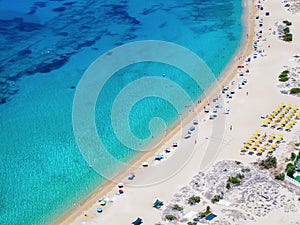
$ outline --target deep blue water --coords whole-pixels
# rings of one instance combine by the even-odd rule
[[[119,1],[114,0],[64,1],[15,1],[0,0],[0,129],[0,224],[48,224],[86,196],[105,180],[85,162],[75,141],[72,125],[72,105],[76,87],[85,70],[97,57],[115,47],[135,41],[148,40],[162,40],[176,43],[193,51],[207,63],[217,77],[229,62],[241,41],[242,28],[241,21],[242,9],[241,0],[176,0],[154,1],[127,0]],[[114,100],[119,92],[127,85],[140,78],[151,76],[161,77],[165,73],[165,78],[177,83],[195,101],[203,92],[188,75],[178,69],[164,64],[147,62],[135,64],[118,71],[107,83],[99,95],[95,118],[97,129],[104,145],[114,157],[125,163],[139,153],[120,142],[113,132],[110,115]],[[128,119],[129,125],[135,136],[143,140],[153,136],[157,138],[180,117],[172,104],[158,97],[148,97],[137,102],[132,109]],[[148,124],[153,117],[160,117],[165,124],[157,123],[151,134]],[[103,170],[113,173],[120,169],[104,161]],[[172,94],[172,87],[166,86],[162,91]],[[184,111],[186,102],[182,102],[182,112]],[[140,143],[131,143],[138,148]],[[143,146],[150,142],[146,140]]]

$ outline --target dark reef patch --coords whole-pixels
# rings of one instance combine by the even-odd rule
[[[67,32],[62,32],[58,33],[58,35],[63,36],[65,37],[69,35],[69,33]]]
[[[41,24],[29,22],[20,22],[19,24],[15,26],[15,30],[16,29],[20,31],[27,32],[31,32],[42,29],[43,26]]]
[[[26,57],[33,52],[31,50],[26,48],[26,49],[21,50],[16,54],[21,57]]]
[[[32,15],[36,12],[37,8],[38,7],[31,7],[29,12],[27,12],[27,15]]]
[[[66,10],[66,7],[58,7],[53,9],[52,10],[52,11],[57,12],[62,12]]]
[[[75,3],[77,2],[67,2],[62,4],[65,6],[70,6],[74,4]]]
[[[47,6],[47,2],[36,2],[35,1],[34,6],[38,7],[42,7],[42,8]]]
[[[56,70],[62,67],[64,64],[68,62],[69,58],[68,56],[60,56],[59,59],[55,59],[50,62],[42,62],[41,64],[34,66],[31,68],[26,70],[26,74],[31,75],[38,73],[48,73],[54,70]]]
[[[147,9],[143,9],[145,10],[142,12],[142,15],[147,15],[155,12],[161,8],[161,5],[159,4],[155,4],[157,5],[153,5],[151,8]]]

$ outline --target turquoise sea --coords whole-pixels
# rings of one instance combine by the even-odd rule
[[[242,0],[146,0],[84,0],[42,0],[38,1],[0,0],[0,152],[0,224],[6,225],[33,224],[50,224],[53,220],[72,208],[74,202],[76,204],[106,180],[92,169],[82,156],[75,140],[72,124],[72,104],[77,85],[84,72],[96,58],[113,48],[131,42],[145,40],[160,40],[173,42],[193,51],[206,62],[217,77],[228,63],[239,46],[242,35]],[[127,85],[140,78],[151,76],[163,77],[175,82],[187,92],[195,102],[203,92],[188,75],[180,70],[164,64],[147,62],[136,64],[122,69],[112,76],[99,94],[95,117],[97,129],[105,147],[115,158],[125,163],[137,155],[137,151],[122,144],[114,134],[110,115],[114,100],[120,91]],[[158,97],[148,97],[137,102],[132,109],[128,119],[130,128],[137,138],[146,139],[151,135],[157,138],[180,117],[172,105]],[[150,133],[148,122],[155,117],[160,117],[166,125],[154,127],[155,133]],[[113,163],[106,163],[104,158],[102,166],[104,171],[110,171],[112,175],[118,170]],[[186,109],[183,102],[182,112]]]

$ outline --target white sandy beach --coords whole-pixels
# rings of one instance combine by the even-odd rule
[[[109,225],[130,224],[138,217],[142,218],[144,224],[169,223],[162,220],[162,210],[155,210],[152,205],[156,199],[161,199],[166,206],[178,191],[189,183],[198,172],[210,170],[215,163],[224,160],[237,160],[246,165],[259,158],[255,155],[241,155],[240,151],[243,144],[256,130],[269,133],[283,133],[285,142],[300,141],[300,120],[290,132],[282,132],[261,127],[263,121],[260,116],[269,114],[282,102],[294,105],[300,104],[300,98],[294,96],[281,94],[278,86],[278,76],[285,67],[294,64],[291,60],[293,56],[300,53],[300,13],[291,14],[280,1],[266,0],[261,3],[265,9],[257,11],[255,5],[258,1],[250,2],[250,11],[248,32],[252,32],[252,24],[255,25],[255,34],[249,33],[249,47],[243,49],[226,70],[221,84],[216,85],[214,89],[210,91],[209,99],[211,108],[217,103],[212,103],[212,97],[221,94],[218,88],[226,84],[235,92],[229,100],[224,93],[219,101],[223,107],[213,121],[208,118],[209,114],[203,113],[203,105],[198,105],[194,112],[190,113],[185,120],[183,130],[186,131],[192,124],[193,119],[198,119],[199,123],[189,139],[184,139],[180,129],[176,129],[162,142],[163,146],[159,147],[158,152],[162,152],[166,147],[170,147],[173,142],[179,142],[179,147],[171,153],[167,154],[167,158],[153,164],[155,153],[151,152],[135,161],[135,165],[140,165],[135,169],[136,177],[132,180],[127,180],[128,171],[124,171],[116,178],[124,184],[124,194],[117,196],[111,205],[103,206],[103,211],[100,215],[95,211],[100,206],[96,201],[102,197],[111,198],[118,192],[116,183],[106,184],[82,203],[77,205],[73,211],[56,222],[56,224],[102,224]],[[262,217],[254,217],[254,221],[240,221],[232,224],[300,224],[300,210],[292,212],[285,212],[279,208]],[[275,24],[284,20],[292,21],[291,31],[293,35],[293,41],[289,43],[279,40],[276,29]],[[262,29],[262,36],[259,40],[258,47],[263,52],[257,54],[257,58],[253,58],[254,51],[252,46],[253,42],[252,37],[257,40],[256,33]],[[238,65],[244,65],[244,76],[240,77],[236,69]],[[243,78],[247,78],[247,84],[238,90],[237,85],[241,83]],[[148,161],[151,165],[145,169],[140,166],[142,161]],[[258,26],[259,21],[254,18],[258,14],[263,21],[263,27]],[[278,148],[278,154],[283,154],[285,144]],[[213,209],[220,214],[221,212],[218,205],[213,205]],[[230,108],[230,112],[227,116],[223,112],[225,108]],[[289,195],[288,189],[281,189],[284,194]],[[246,63],[245,59],[251,56],[251,61]],[[270,12],[270,16],[266,16],[266,12]],[[245,73],[245,69],[249,69],[249,73]],[[239,56],[243,57],[238,61]]]

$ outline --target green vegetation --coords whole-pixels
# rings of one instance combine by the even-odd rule
[[[215,195],[211,200],[211,201],[213,204],[220,201],[222,198],[220,195]]]
[[[229,177],[228,182],[229,182],[233,184],[239,184],[240,182],[240,180],[236,177]]]
[[[286,166],[285,172],[286,170],[287,176],[288,176],[292,178],[295,178],[293,176],[296,170],[296,166],[292,163],[288,163]]]
[[[183,209],[183,207],[182,207],[177,204],[176,204],[174,205],[173,205],[172,209],[178,211],[182,211]]]
[[[242,172],[250,172],[250,168],[246,168],[244,169],[243,167]]]
[[[200,215],[201,218],[203,218],[210,214],[211,213],[210,206],[208,206],[207,205],[206,210],[205,212],[201,212]]]
[[[289,70],[285,70],[281,72],[281,76],[287,76],[289,74]]]
[[[279,76],[279,81],[281,82],[285,82],[289,80],[288,73],[289,75],[289,71],[288,70],[284,70],[284,72],[283,70]]]
[[[197,225],[197,223],[195,222],[189,222],[186,224],[191,225]]]
[[[232,188],[231,187],[230,183],[228,182],[227,181],[226,188],[228,189]]]
[[[168,214],[170,215],[166,215],[165,218],[166,219],[170,221],[177,220],[177,219],[174,215]]]
[[[280,180],[284,180],[285,176],[285,174],[284,173],[280,173],[276,175],[275,174],[275,179]]]
[[[283,40],[288,42],[291,41],[292,41],[293,37],[291,33],[290,34],[290,30],[289,27],[285,27],[283,31],[284,31],[284,33]]]
[[[296,159],[297,155],[293,152],[291,154],[291,160],[294,161]]]
[[[291,156],[290,158],[285,158],[286,163],[287,162],[291,161],[295,161],[296,158],[297,160],[297,155],[293,152],[292,151]]]
[[[287,26],[291,26],[292,24],[292,22],[287,20],[284,20],[283,23]]]
[[[238,173],[236,176],[236,178],[243,179],[244,178],[244,174],[242,174]]]
[[[295,143],[295,146],[298,147],[300,146],[300,143]]]
[[[232,188],[231,187],[230,183],[233,184],[240,184],[241,180],[244,178],[244,174],[242,174],[238,173],[235,177],[229,177],[227,182],[226,187],[228,189]]]
[[[300,93],[300,88],[293,88],[290,90],[290,94],[296,94]]]
[[[200,202],[200,200],[201,200],[199,196],[193,196],[188,199],[188,203],[191,205],[195,205],[195,204]]]
[[[290,32],[290,31],[289,27],[285,27],[287,28],[283,28],[285,29],[283,30],[285,34],[291,33]]]
[[[260,167],[265,169],[276,168],[277,166],[277,158],[272,156],[268,156],[265,160],[263,160],[259,163]]]
[[[285,82],[289,80],[289,77],[283,77],[278,80],[281,82]]]
[[[284,42],[285,41],[289,42],[293,40],[293,37],[291,33],[287,33],[289,34],[285,34],[284,38]]]

